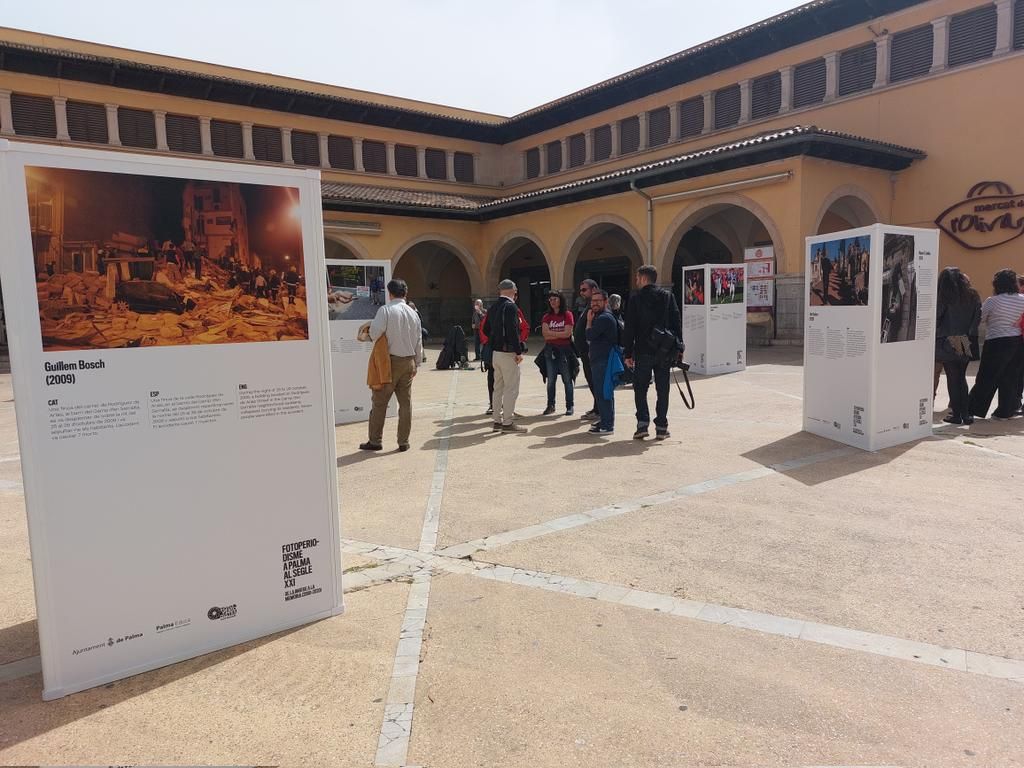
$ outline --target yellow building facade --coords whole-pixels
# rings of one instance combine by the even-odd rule
[[[591,276],[612,292],[628,293],[631,271],[645,262],[658,267],[662,282],[680,290],[682,266],[707,262],[740,262],[746,249],[772,247],[775,259],[773,323],[757,331],[779,341],[802,339],[804,237],[875,223],[941,228],[940,264],[960,266],[986,296],[992,273],[1007,266],[1023,272],[1024,195],[1024,161],[1018,148],[1023,107],[1016,97],[1024,71],[1024,0],[874,0],[820,0],[510,118],[15,30],[0,29],[0,136],[22,140],[321,168],[327,256],[391,260],[436,336],[455,323],[468,324],[471,298],[493,296],[499,278],[510,277],[520,284],[521,304],[537,320],[544,290],[573,291],[580,279]]]

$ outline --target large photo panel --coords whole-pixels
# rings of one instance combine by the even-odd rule
[[[8,239],[0,263],[7,316],[42,657],[44,697],[50,699],[334,614],[341,610],[338,506],[327,327],[327,299],[317,172],[0,142],[0,223]]]

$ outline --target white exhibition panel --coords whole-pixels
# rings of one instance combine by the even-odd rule
[[[335,425],[366,420],[371,404],[371,391],[367,385],[367,369],[373,343],[365,340],[369,325],[380,306],[386,302],[386,286],[391,278],[391,262],[385,261],[327,259],[328,308]],[[395,410],[393,403],[389,408],[389,414]]]
[[[318,172],[0,142],[0,223],[7,238],[0,262],[8,321],[46,700],[65,695],[341,612],[339,525],[319,178]],[[150,252],[145,240],[178,237],[187,231],[209,253],[196,277]],[[284,274],[292,285],[273,292],[258,277]]]
[[[707,264],[683,268],[683,304],[682,311],[683,335],[686,346],[686,359],[695,373],[713,375],[745,370],[746,355],[746,264]]]
[[[804,370],[804,430],[871,451],[929,436],[932,431],[934,342],[938,257],[938,230],[877,225],[807,238],[805,290],[808,302],[805,321]]]

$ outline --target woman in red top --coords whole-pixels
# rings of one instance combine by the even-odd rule
[[[564,386],[567,417],[573,415],[573,384],[569,357],[572,353],[571,341],[574,323],[573,313],[566,308],[564,297],[559,292],[551,291],[548,295],[548,312],[542,317],[542,332],[545,343],[544,356],[546,364],[547,394],[547,406],[543,415],[549,415],[555,413],[556,380],[560,374]]]

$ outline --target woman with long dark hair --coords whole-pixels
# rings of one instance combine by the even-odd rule
[[[1005,269],[996,273],[993,280],[994,295],[984,301],[981,312],[981,320],[986,326],[985,340],[975,384],[970,393],[970,413],[977,417],[986,417],[994,396],[998,393],[998,404],[992,415],[995,419],[1009,419],[1022,408],[1017,392],[1017,383],[1020,367],[1024,362],[1024,344],[1022,340],[1021,318],[1024,313],[1024,296],[1019,291],[1017,276],[1013,270]]]
[[[547,294],[548,311],[542,317],[542,333],[545,341],[544,356],[546,367],[547,395],[547,406],[543,415],[549,415],[555,413],[556,382],[560,375],[564,386],[566,409],[566,416],[573,415],[574,401],[573,397],[572,358],[573,353],[571,340],[574,328],[574,318],[572,312],[567,309],[564,296],[555,290]]]
[[[981,317],[981,301],[977,292],[971,285],[968,277],[956,267],[947,267],[939,274],[938,285],[935,361],[945,370],[949,398],[950,412],[943,420],[952,424],[972,424],[974,419],[970,413],[966,369],[972,357],[972,348],[976,346],[978,330]]]

